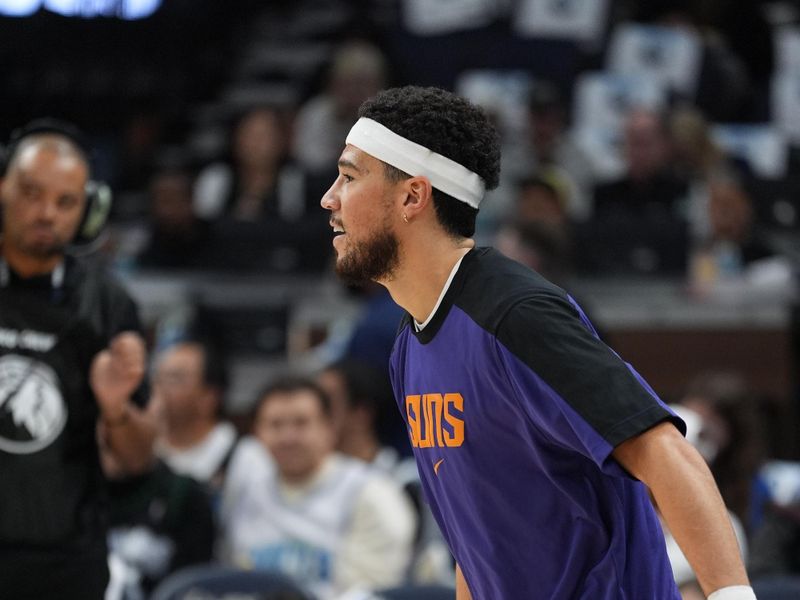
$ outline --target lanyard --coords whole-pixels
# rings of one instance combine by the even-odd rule
[[[52,300],[57,302],[62,296],[62,290],[65,278],[65,261],[63,260],[56,265],[51,274]],[[0,287],[8,287],[11,277],[10,267],[4,258],[0,258]]]

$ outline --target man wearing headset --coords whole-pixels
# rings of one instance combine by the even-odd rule
[[[97,436],[101,436],[115,456],[130,473],[141,471],[150,464],[155,429],[141,408],[140,393],[145,367],[145,349],[135,305],[122,288],[66,252],[69,245],[92,231],[103,220],[102,208],[86,197],[89,174],[88,152],[79,132],[66,123],[40,120],[17,132],[9,145],[0,186],[0,207],[2,218],[0,249],[0,565],[0,595],[21,599],[73,598],[102,599],[108,580],[105,540],[104,483],[98,456]]]

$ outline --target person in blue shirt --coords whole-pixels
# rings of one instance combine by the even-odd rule
[[[663,537],[648,498],[648,487],[692,566],[705,593],[715,600],[754,599],[724,505],[704,461],[682,435],[684,426],[637,373],[599,339],[582,310],[569,295],[534,272],[488,248],[474,247],[475,218],[485,190],[497,186],[500,161],[497,133],[483,112],[463,99],[440,89],[409,86],[384,91],[363,103],[338,162],[339,175],[320,202],[330,213],[337,272],[347,282],[378,281],[406,312],[393,347],[390,370],[396,398],[407,425],[426,498],[456,560],[457,600],[530,598],[587,599],[679,599],[666,556]]]

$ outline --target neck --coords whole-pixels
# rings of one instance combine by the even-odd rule
[[[301,473],[292,473],[280,472],[279,476],[281,480],[285,485],[297,488],[304,488],[312,483],[323,473],[330,461],[331,457],[330,455],[324,458],[309,471]]]
[[[2,256],[11,269],[20,276],[26,278],[51,273],[63,259],[63,254],[57,254],[50,257],[43,258],[32,256],[4,243],[2,249]]]
[[[475,244],[471,238],[454,239],[445,235],[426,236],[425,231],[420,230],[421,235],[412,236],[401,242],[400,254],[403,258],[395,273],[391,279],[378,282],[387,288],[395,302],[409,313],[418,322],[424,322],[433,310],[444,286],[454,266]]]
[[[344,436],[339,444],[338,451],[345,455],[360,459],[365,462],[370,463],[375,459],[380,449],[380,445],[376,437],[368,432],[359,433],[351,432]]]
[[[216,423],[212,421],[200,420],[178,426],[169,427],[165,434],[165,439],[168,445],[174,448],[181,449],[189,448],[203,441],[215,427]]]

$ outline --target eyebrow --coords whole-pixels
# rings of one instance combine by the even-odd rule
[[[338,164],[339,168],[349,168],[355,171],[360,174],[363,174],[365,171],[365,169],[360,168],[351,161],[346,159],[339,159]]]

